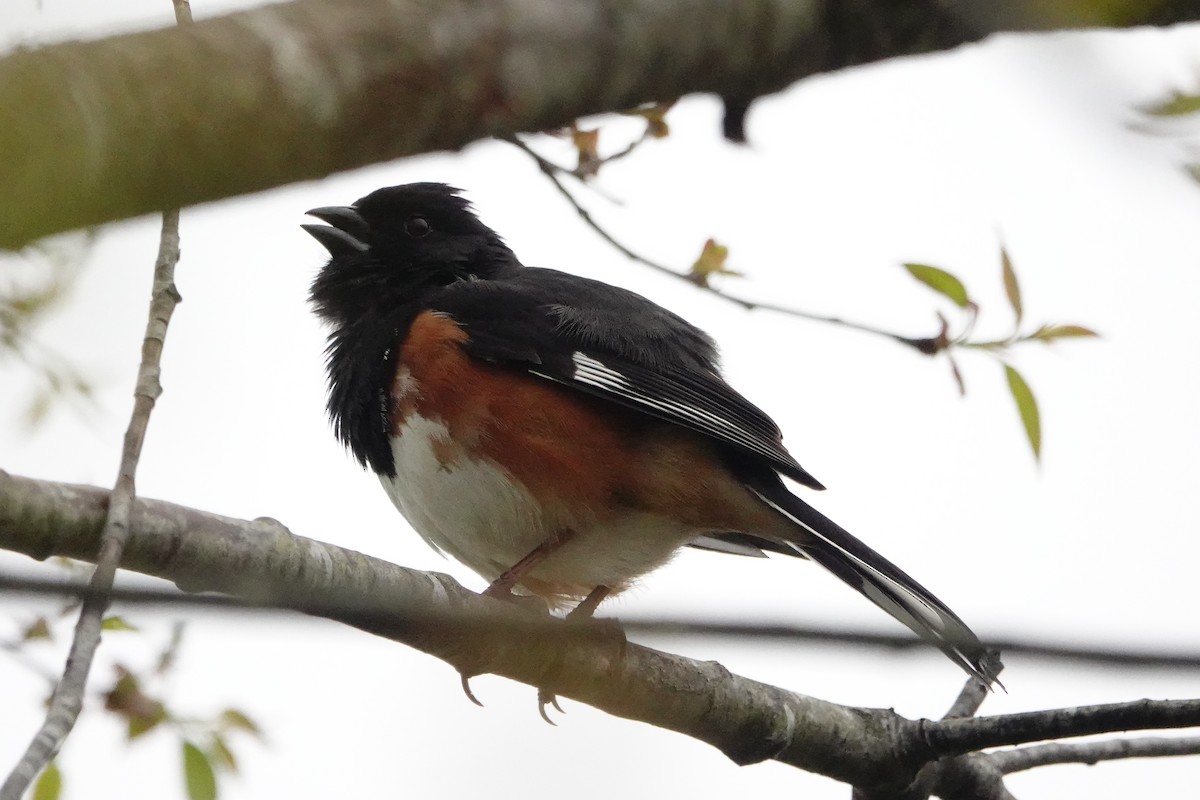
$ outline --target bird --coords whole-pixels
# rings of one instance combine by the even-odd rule
[[[787,555],[813,561],[873,602],[987,686],[997,683],[998,660],[956,613],[908,574],[802,500],[783,479],[813,491],[825,488],[785,449],[778,425],[724,380],[714,339],[681,317],[633,291],[557,270],[525,266],[499,235],[479,218],[461,189],[427,181],[377,189],[347,206],[324,206],[306,212],[323,223],[302,225],[329,253],[309,288],[311,307],[330,329],[326,351],[327,409],[334,432],[361,466],[375,473],[395,506],[427,544],[462,563],[491,583],[483,594],[501,598],[533,594],[549,607],[590,615],[604,598],[620,593],[686,546],[741,556]]]

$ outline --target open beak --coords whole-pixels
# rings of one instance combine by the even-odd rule
[[[369,231],[369,226],[353,207],[318,207],[305,213],[330,224],[327,225],[304,224],[300,226],[326,248],[333,257],[356,254],[367,251],[370,247],[364,241]]]

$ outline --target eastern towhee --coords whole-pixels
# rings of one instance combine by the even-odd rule
[[[823,488],[785,449],[776,423],[722,380],[713,340],[688,322],[636,293],[558,271],[526,267],[453,188],[437,183],[416,183],[377,190],[347,207],[321,207],[307,212],[329,225],[303,225],[332,255],[310,288],[315,311],[332,326],[328,349],[329,414],[337,435],[361,463],[377,474],[394,504],[427,542],[493,582],[486,593],[504,597],[514,590],[543,597],[554,607],[583,598],[586,610],[666,562],[683,545],[754,557],[770,552],[812,559],[937,647],[971,674],[991,685],[997,674],[986,648],[956,614],[910,576],[788,491],[780,476],[815,490]]]

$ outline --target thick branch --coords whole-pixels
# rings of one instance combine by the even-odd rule
[[[15,52],[0,60],[0,186],[0,247],[13,248],[58,231],[259,190],[421,152],[458,148],[483,137],[562,126],[580,116],[698,92],[717,93],[734,109],[813,73],[894,56],[953,47],[989,31],[967,26],[955,4],[929,0],[521,0],[421,2],[413,0],[297,0],[196,23],[185,30],[161,30]],[[1039,18],[1033,22],[1059,26],[1063,20]]]
[[[157,501],[139,500],[133,505],[124,567],[168,579],[191,591],[217,591],[329,618],[404,643],[445,660],[465,673],[492,672],[566,696],[616,715],[664,727],[712,744],[738,763],[775,760],[881,792],[907,787],[923,763],[986,746],[1108,731],[1200,725],[1200,701],[1150,702],[1036,712],[997,717],[913,722],[886,710],[852,708],[805,697],[734,675],[716,663],[694,661],[625,642],[616,627],[565,623],[468,592],[447,576],[409,570],[347,550],[294,535],[274,520],[239,521]],[[0,547],[42,558],[55,554],[88,559],[94,553],[108,495],[104,490],[14,477],[0,472]],[[962,774],[977,781],[980,771]]]
[[[217,591],[329,618],[409,645],[449,662],[467,675],[485,671],[544,688],[617,715],[671,729],[709,743],[740,764],[773,759],[845,781],[905,783],[929,755],[917,736],[918,725],[885,710],[855,709],[802,696],[731,674],[716,662],[698,662],[625,642],[616,627],[565,623],[469,592],[445,575],[413,571],[354,552],[294,535],[274,520],[240,521],[158,501],[139,499],[134,504],[124,567],[174,581],[187,591]],[[19,478],[0,472],[0,547],[41,558],[57,555],[93,559],[108,493],[100,489]]]

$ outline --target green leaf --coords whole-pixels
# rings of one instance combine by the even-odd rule
[[[1070,324],[1066,325],[1052,325],[1044,326],[1031,335],[1032,339],[1048,342],[1061,338],[1099,337],[1097,333],[1083,326]]]
[[[728,247],[717,243],[714,239],[708,238],[703,246],[701,254],[693,264],[688,276],[692,281],[701,286],[708,286],[710,278],[715,275],[740,276],[739,272],[729,269],[726,265],[729,253]]]
[[[1146,109],[1149,114],[1156,116],[1180,116],[1200,112],[1200,95],[1175,92],[1171,97]]]
[[[127,736],[131,740],[143,735],[154,729],[169,717],[163,703],[142,696],[145,704],[138,704],[137,708],[124,712],[127,719]]]
[[[967,308],[972,304],[964,285],[958,278],[942,269],[927,265],[912,263],[902,264],[913,277],[949,299],[961,308]]]
[[[217,789],[214,771],[208,758],[200,749],[190,742],[183,741],[183,759],[184,775],[187,793],[189,800],[216,800],[217,794]]]
[[[127,720],[127,737],[132,740],[152,730],[167,719],[168,715],[163,703],[142,692],[138,676],[119,664],[114,667],[118,677],[116,682],[110,690],[104,694],[105,709]]]
[[[50,640],[53,638],[49,622],[44,616],[39,616],[25,628],[22,634],[21,641],[26,642],[36,640]]]
[[[104,619],[101,626],[101,631],[137,631],[138,629],[119,616],[111,616]]]
[[[214,734],[208,752],[209,759],[216,768],[227,770],[232,773],[238,773],[238,761],[222,735]]]
[[[60,797],[62,786],[62,778],[61,773],[56,763],[52,761],[41,774],[36,783],[31,800],[56,800]]]
[[[1004,367],[1010,391],[1016,404],[1030,444],[1036,459],[1040,459],[1041,437],[1039,409],[1035,398],[1030,388],[1018,371],[1006,363]]]
[[[647,126],[646,130],[647,136],[654,138],[666,138],[669,134],[669,127],[665,119],[665,115],[672,108],[672,103],[654,103],[642,106],[623,113],[628,115],[639,116],[645,119]]]
[[[1016,274],[1006,248],[1002,246],[1001,253],[1003,281],[1006,294],[1015,315],[1017,327],[1021,323],[1023,312],[1021,294]]]
[[[257,724],[252,721],[249,717],[239,710],[230,708],[224,711],[221,716],[221,721],[223,725],[231,729],[241,730],[247,732],[256,736],[261,737],[261,730]]]

